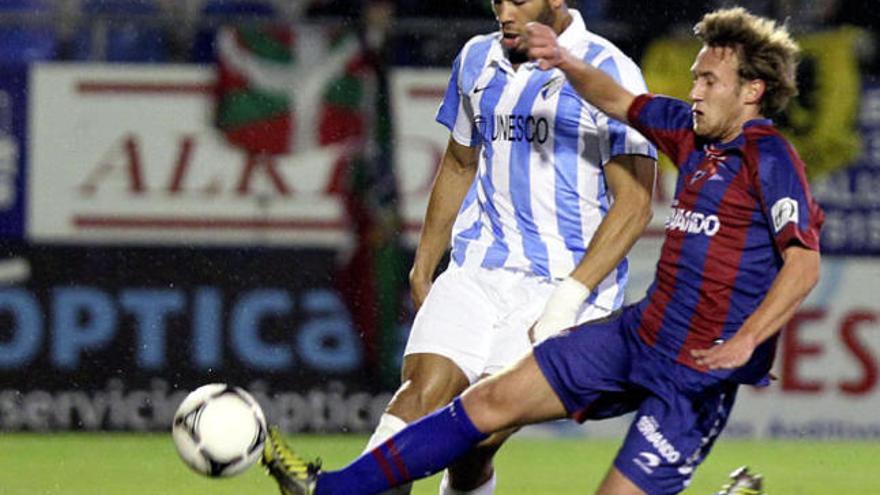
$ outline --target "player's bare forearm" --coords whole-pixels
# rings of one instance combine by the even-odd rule
[[[820,268],[820,254],[816,251],[793,245],[783,252],[784,263],[766,296],[753,314],[744,323],[733,338],[723,344],[709,349],[691,351],[697,363],[710,369],[735,368],[746,363],[756,347],[778,332],[791,318],[818,281]]]
[[[819,278],[820,262],[820,254],[816,251],[797,246],[793,246],[786,249],[783,253],[784,264],[774,281],[767,295],[753,314],[747,319],[738,333],[742,333],[753,338],[757,345],[763,342],[776,333],[788,322],[802,302],[817,283]]]
[[[628,122],[627,113],[635,97],[632,93],[618,83],[606,73],[583,62],[558,44],[556,35],[550,27],[539,23],[532,22],[527,25],[529,57],[538,62],[540,68],[546,70],[557,67],[565,74],[573,89],[585,100],[609,116],[622,122]]]
[[[463,200],[475,177],[478,155],[477,149],[462,145],[450,139],[433,184],[426,214],[410,277],[411,284],[423,286],[429,284],[439,262],[448,247],[453,224]]]
[[[571,275],[587,287],[594,290],[603,279],[617,266],[644,231],[652,217],[652,196],[655,177],[656,162],[652,159],[644,156],[625,155],[612,158],[604,167],[609,190],[614,197],[614,202],[591,240],[586,254]]]

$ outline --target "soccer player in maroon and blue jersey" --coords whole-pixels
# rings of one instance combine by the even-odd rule
[[[542,69],[559,68],[582,97],[611,117],[629,123],[665,152],[680,169],[675,198],[655,279],[645,298],[608,320],[579,325],[536,346],[531,354],[504,372],[475,384],[452,404],[416,422],[342,470],[322,472],[298,459],[274,433],[264,453],[264,461],[286,494],[380,493],[389,487],[436,472],[492,433],[512,427],[569,416],[581,421],[637,412],[629,431],[597,495],[676,494],[686,488],[696,467],[703,461],[726,424],[740,384],[766,385],[778,333],[819,279],[819,230],[824,216],[810,194],[803,163],[767,117],[780,113],[796,91],[795,76],[798,48],[784,28],[737,7],[707,14],[694,30],[704,44],[692,68],[694,82],[690,104],[668,97],[632,94],[606,75],[560,48],[553,30],[539,23],[528,26],[530,55]]]

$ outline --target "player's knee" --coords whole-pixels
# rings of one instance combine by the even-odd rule
[[[517,401],[493,380],[489,380],[469,389],[463,397],[465,409],[476,427],[481,431],[487,433],[496,433],[517,425],[516,421],[518,417]]]
[[[402,384],[389,404],[388,412],[409,422],[428,414],[447,404],[467,387],[469,383],[467,378],[454,362],[442,356],[430,354],[414,354],[406,357],[404,361]]]

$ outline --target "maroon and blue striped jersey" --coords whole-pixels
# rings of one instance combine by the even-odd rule
[[[731,338],[763,300],[783,263],[782,252],[792,244],[819,251],[819,232],[824,215],[812,197],[805,174],[805,167],[792,146],[778,131],[769,119],[748,120],[738,138],[726,143],[705,140],[694,134],[691,107],[681,100],[645,94],[637,97],[628,111],[629,122],[671,159],[679,171],[671,214],[666,223],[665,239],[654,280],[628,326],[635,328],[645,343],[681,363],[699,369],[690,354],[691,349],[703,349]],[[776,341],[775,336],[758,347],[747,364],[735,370],[713,371],[715,375],[745,383],[763,383],[772,364]]]

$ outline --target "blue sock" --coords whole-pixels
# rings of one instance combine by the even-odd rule
[[[375,449],[366,453],[341,470],[321,473],[314,495],[351,494],[377,494],[414,479],[426,477],[438,472],[488,436],[478,431],[462,407],[460,399],[456,398],[453,403],[411,424]]]

